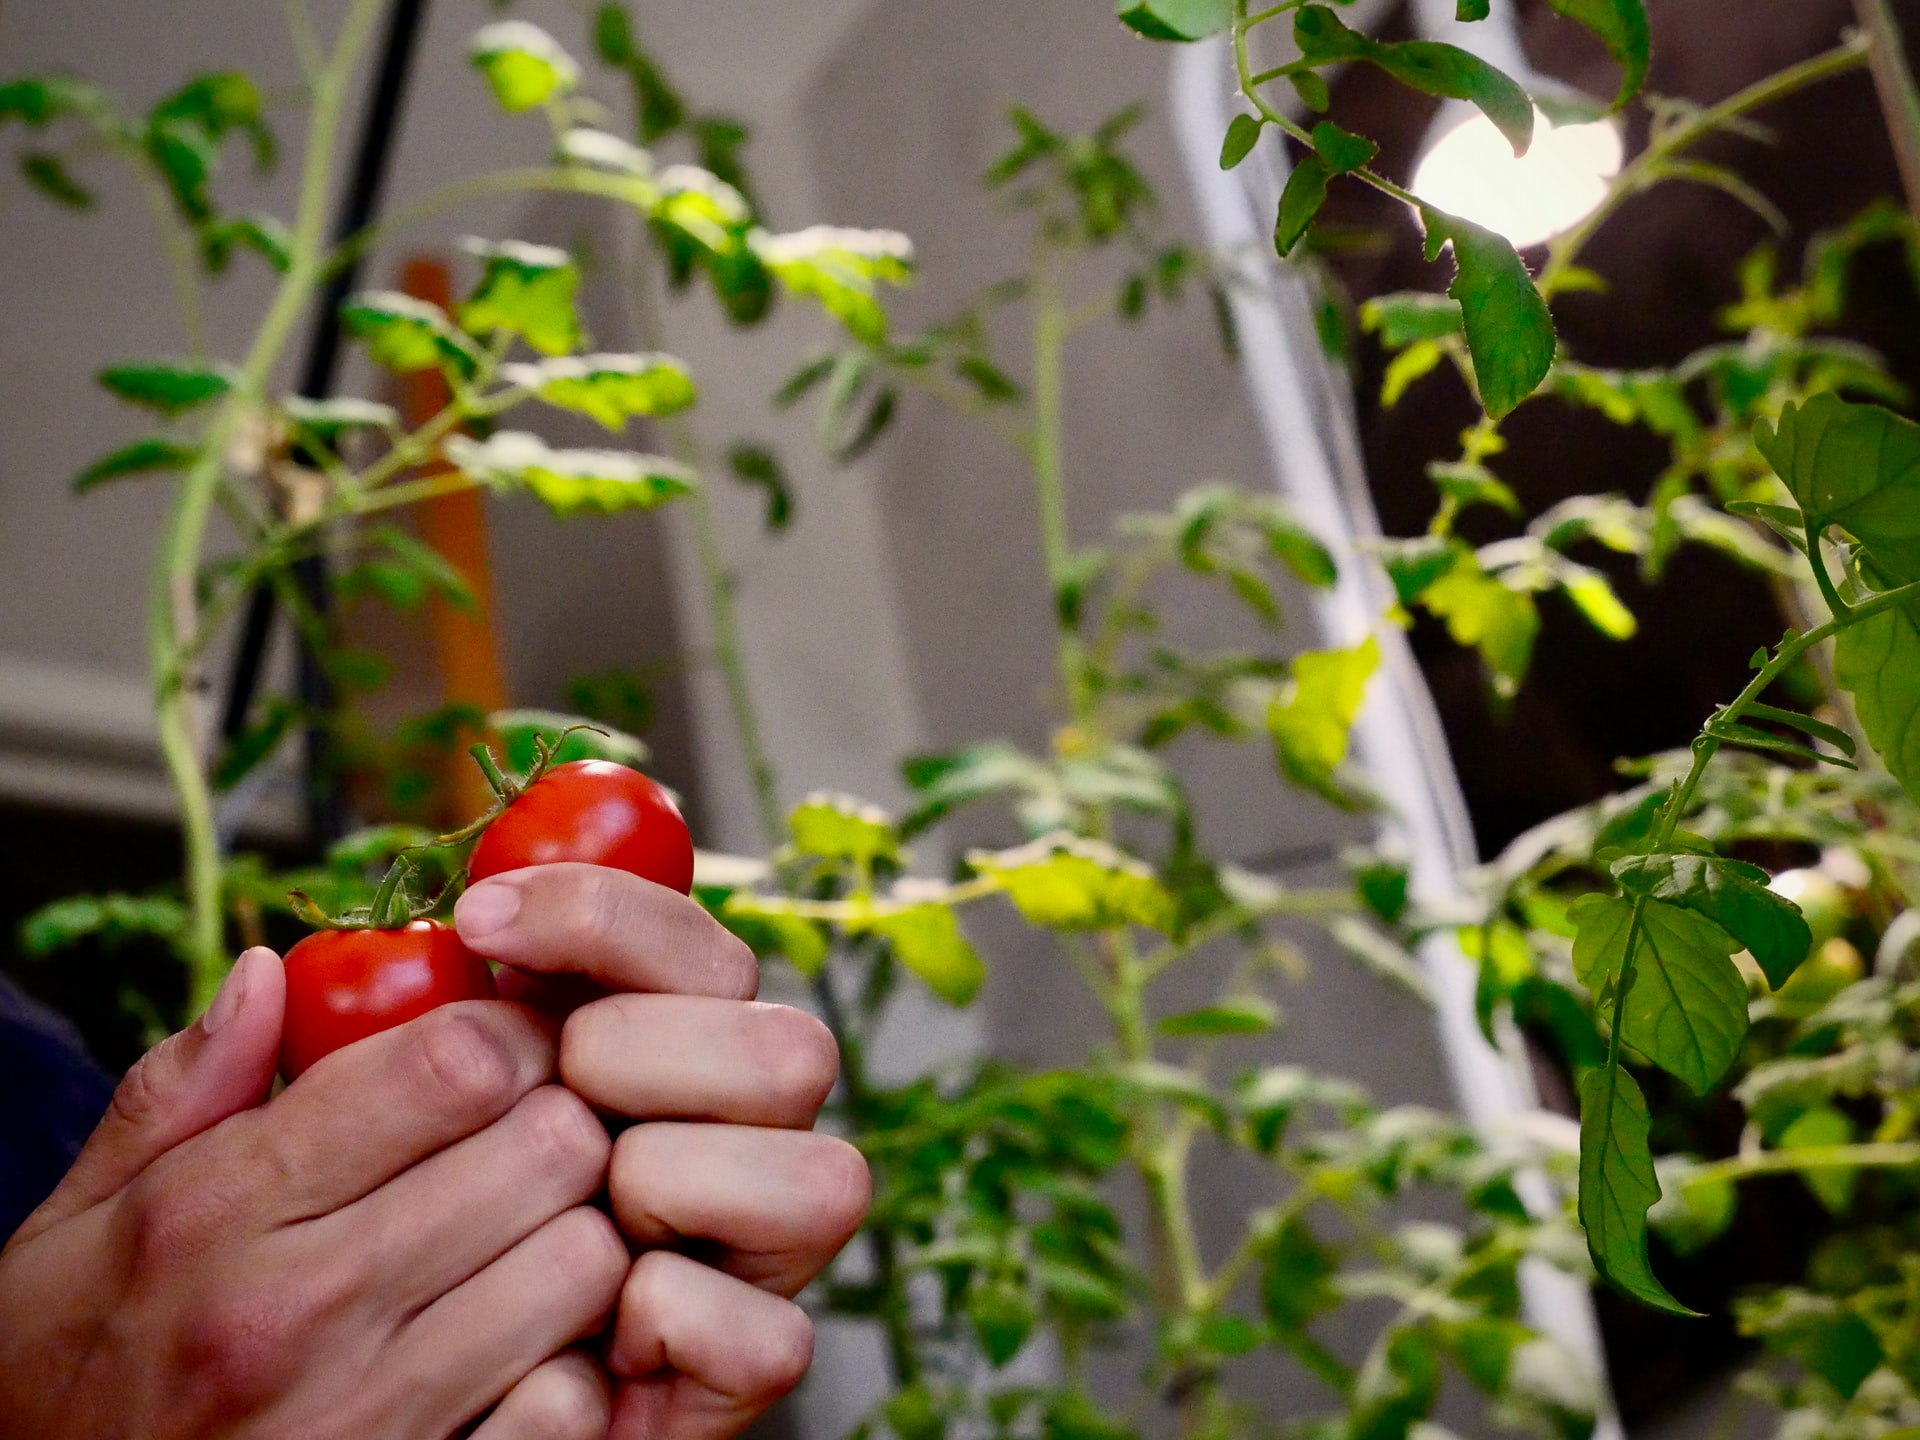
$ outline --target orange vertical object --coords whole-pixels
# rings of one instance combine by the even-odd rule
[[[420,503],[415,512],[420,538],[438,552],[461,575],[476,603],[470,610],[436,597],[428,614],[432,639],[444,682],[445,704],[469,705],[487,714],[507,706],[507,688],[492,616],[492,591],[484,495],[476,489],[439,496]],[[437,370],[421,370],[401,376],[401,409],[408,430],[427,422],[450,402],[451,394],[444,376]],[[487,809],[494,797],[477,768],[465,755],[459,755],[447,776],[452,823],[462,823]],[[443,261],[417,256],[404,263],[401,288],[409,295],[450,310],[452,303],[450,273]],[[437,456],[420,467],[422,476],[451,473],[453,467]]]

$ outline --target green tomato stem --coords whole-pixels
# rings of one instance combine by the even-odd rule
[[[1855,11],[1867,43],[1869,62],[1890,140],[1900,172],[1908,208],[1920,224],[1920,89],[1906,55],[1904,36],[1890,0],[1855,0]]]

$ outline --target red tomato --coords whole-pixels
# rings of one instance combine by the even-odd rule
[[[654,781],[625,765],[603,760],[581,760],[555,766],[518,796],[478,839],[468,866],[470,882],[528,866],[575,861],[620,869],[686,894],[692,887],[693,851],[688,829],[670,795]]]
[[[398,1025],[441,1005],[461,1000],[495,998],[497,989],[487,963],[464,946],[453,929],[432,920],[418,920],[398,929],[322,930],[304,938],[286,954],[287,1003],[281,1055],[281,1072],[290,1082],[324,1055],[353,1042]]]

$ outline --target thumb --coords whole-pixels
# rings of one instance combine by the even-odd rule
[[[276,1069],[285,1005],[285,978],[280,958],[270,949],[255,947],[241,954],[207,1011],[198,1021],[149,1050],[121,1080],[107,1112],[53,1195],[30,1217],[16,1238],[44,1229],[113,1195],[165,1152],[240,1111],[254,1107],[266,1098]]]

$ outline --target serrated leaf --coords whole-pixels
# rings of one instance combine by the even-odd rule
[[[1811,524],[1838,524],[1867,546],[1878,570],[1897,583],[1920,579],[1920,426],[1877,406],[1848,402],[1829,392],[1785,407],[1775,428],[1759,421],[1754,430],[1754,443],[1788,488]]]
[[[1333,776],[1347,756],[1352,726],[1364,700],[1367,682],[1379,665],[1379,647],[1371,635],[1360,645],[1346,649],[1303,653],[1292,661],[1292,687],[1269,707],[1265,725],[1274,741],[1280,767],[1289,777],[1324,793],[1339,794]]]
[[[913,249],[907,237],[894,231],[848,229],[822,225],[789,234],[772,235],[757,230],[748,237],[752,252],[793,294],[813,296],[857,338],[876,345],[884,341],[887,321],[876,297],[879,284],[904,285],[913,277]]]
[[[515,385],[529,388],[545,403],[589,416],[611,431],[621,432],[629,418],[677,413],[695,403],[697,393],[690,373],[682,361],[666,354],[593,354],[553,358],[534,363],[502,366],[502,377]]]
[[[1330,172],[1324,162],[1315,154],[1303,158],[1295,165],[1286,182],[1277,211],[1273,239],[1276,252],[1283,258],[1289,255],[1310,227],[1325,200]]]
[[[1072,929],[1106,928],[1131,923],[1162,931],[1171,930],[1177,916],[1177,903],[1145,864],[1106,844],[1060,831],[1014,849],[995,852],[971,851],[967,858],[977,871],[997,882],[1028,921],[1049,928]]]
[[[370,357],[383,367],[402,373],[450,365],[471,374],[476,360],[469,341],[456,330],[449,316],[436,305],[398,292],[376,291],[355,295],[341,309],[342,322],[349,333],[366,343]]]
[[[1448,566],[1416,593],[1420,604],[1445,622],[1454,642],[1476,648],[1485,664],[1494,691],[1504,699],[1516,694],[1529,666],[1539,622],[1537,607],[1531,596],[1509,589],[1484,571],[1471,551],[1454,552]]]
[[[1621,83],[1613,103],[1616,110],[1638,95],[1644,81],[1650,58],[1650,26],[1641,0],[1549,0],[1550,7],[1558,14],[1584,26],[1598,36],[1622,71]]]
[[[1116,16],[1123,24],[1149,39],[1180,42],[1199,39],[1229,29],[1233,20],[1233,0],[1116,0]]]
[[[1509,141],[1516,155],[1524,153],[1533,137],[1534,105],[1520,84],[1480,58],[1458,47],[1435,41],[1380,42],[1346,27],[1328,6],[1310,3],[1295,13],[1294,36],[1304,58],[1315,65],[1357,60],[1375,65],[1405,85],[1431,95],[1468,101],[1478,107]]]
[[[483,275],[469,298],[456,309],[461,326],[474,335],[488,335],[503,331],[520,336],[543,355],[558,356],[572,350],[580,339],[574,299],[579,279],[578,267],[563,249],[514,241],[494,243],[468,239],[462,246],[483,260]]]
[[[1557,343],[1550,313],[1515,249],[1504,237],[1464,219],[1422,205],[1420,212],[1426,231],[1426,257],[1436,261],[1444,245],[1451,243],[1458,272],[1446,293],[1460,304],[1464,331],[1482,404],[1493,419],[1503,418],[1538,388],[1551,369]]]
[[[199,457],[198,447],[164,437],[146,437],[123,446],[96,460],[80,473],[72,483],[76,492],[84,492],[111,481],[142,473],[186,468]]]
[[[1243,112],[1233,115],[1223,140],[1218,164],[1223,171],[1231,170],[1239,165],[1257,144],[1263,125],[1262,119]]]
[[[1597,894],[1582,897],[1569,911],[1578,928],[1572,955],[1575,972],[1599,1005],[1614,1000],[1614,1020],[1628,1043],[1701,1095],[1718,1083],[1736,1056],[1748,1029],[1747,986],[1730,958],[1739,943],[1717,924],[1692,911],[1657,899],[1629,900]],[[1617,1000],[1630,936],[1633,940],[1632,974],[1623,1005]]]
[[[503,430],[482,443],[459,435],[449,437],[445,447],[448,460],[466,474],[499,490],[526,490],[562,516],[591,511],[606,513],[649,508],[691,491],[696,481],[692,472],[677,462],[660,456],[627,452],[583,449],[552,450],[534,434]]]
[[[1022,1287],[1005,1280],[995,1280],[969,1286],[964,1303],[967,1319],[991,1366],[997,1369],[1011,1361],[1019,1352],[1033,1330],[1037,1317],[1032,1299]]]
[[[871,867],[878,860],[899,858],[899,838],[892,821],[884,810],[850,796],[818,791],[801,802],[788,816],[788,825],[794,847],[803,855],[851,862],[862,867]]]
[[[1624,1293],[1655,1309],[1686,1316],[1697,1314],[1673,1298],[1652,1271],[1648,1255],[1647,1213],[1661,1195],[1649,1143],[1650,1119],[1638,1082],[1623,1067],[1602,1065],[1580,1077],[1581,1119],[1578,1210],[1592,1260],[1601,1277]]]
[[[1854,696],[1855,708],[1866,736],[1887,767],[1913,797],[1920,798],[1920,602],[1912,602],[1860,619],[1840,630],[1834,641],[1833,664],[1835,681]]]
[[[1279,1009],[1270,1001],[1260,996],[1245,996],[1167,1017],[1159,1022],[1157,1028],[1162,1035],[1175,1038],[1257,1034],[1271,1030],[1279,1021]]]
[[[1370,163],[1378,153],[1379,146],[1368,138],[1352,133],[1329,121],[1320,121],[1311,132],[1314,151],[1325,163],[1329,171],[1336,175],[1349,173]]]
[[[1778,990],[1805,958],[1813,940],[1806,921],[1794,902],[1768,888],[1766,871],[1745,863],[1716,856],[1685,854],[1632,855],[1615,861],[1610,869],[1626,891],[1679,905],[1702,915],[1733,935],[1757,960],[1772,987]]]
[[[469,47],[469,60],[482,71],[502,108],[512,114],[529,110],[575,90],[580,76],[579,66],[550,34],[527,21],[511,20],[487,25],[474,35]]]
[[[867,931],[879,934],[890,942],[895,958],[941,998],[959,1007],[970,1003],[986,975],[984,963],[961,931],[954,912],[947,904],[931,903],[897,908],[878,908],[872,915],[846,925],[850,932]]]
[[[100,384],[119,398],[171,417],[218,399],[231,389],[231,380],[222,372],[199,366],[154,363],[111,366],[102,370],[97,377]]]

